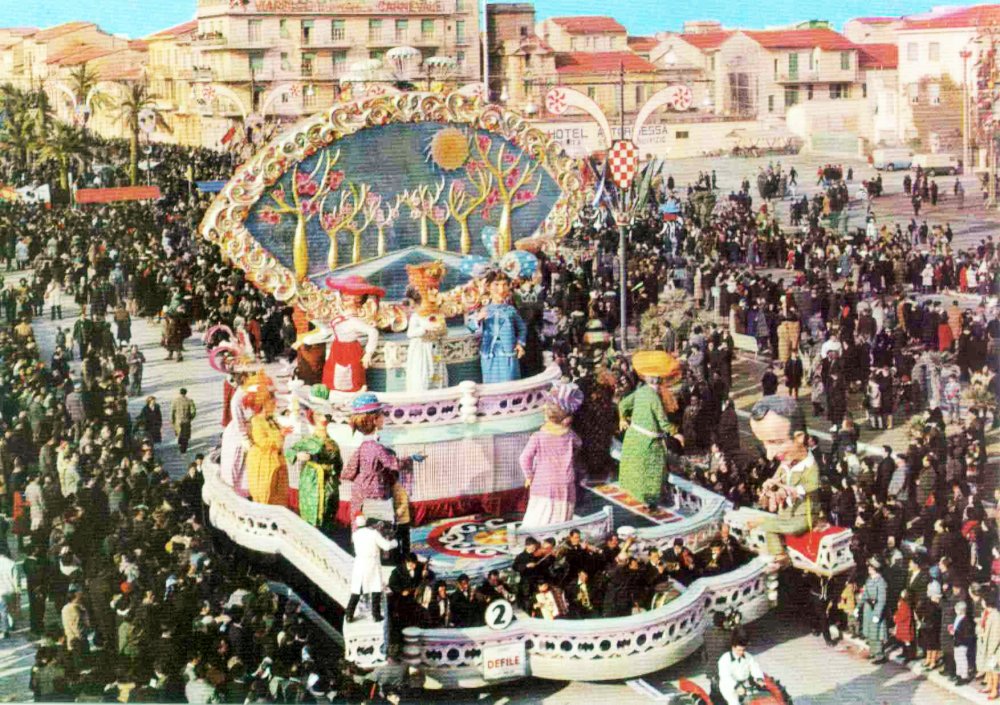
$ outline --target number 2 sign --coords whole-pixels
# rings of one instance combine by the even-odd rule
[[[513,606],[509,601],[500,599],[492,602],[487,606],[485,613],[485,621],[487,626],[495,630],[503,630],[510,626],[514,619],[514,610]]]

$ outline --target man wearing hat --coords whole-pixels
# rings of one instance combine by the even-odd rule
[[[639,351],[633,356],[632,365],[642,382],[638,388],[619,403],[619,410],[622,426],[625,430],[619,473],[619,483],[621,488],[640,501],[652,506],[658,505],[663,497],[669,498],[669,493],[664,492],[666,477],[667,452],[664,440],[675,430],[668,419],[659,387],[679,377],[681,370],[680,365],[676,358],[662,351]]]
[[[884,644],[888,637],[887,621],[884,617],[887,603],[887,583],[880,574],[881,564],[878,558],[873,557],[868,560],[868,576],[863,589],[861,599],[861,628],[863,637],[867,640],[869,647],[869,659],[877,665],[887,661],[884,651]]]
[[[389,551],[397,547],[396,540],[388,540],[373,526],[375,522],[359,514],[355,520],[355,530],[352,536],[355,558],[352,566],[351,587],[351,595],[346,608],[345,622],[353,622],[355,611],[363,593],[369,593],[371,600],[372,617],[375,622],[382,621],[382,594],[383,588],[381,568],[381,551]]]
[[[424,456],[416,455],[402,459],[378,441],[378,434],[384,423],[383,405],[373,393],[368,392],[357,395],[352,404],[352,414],[348,422],[353,431],[363,436],[361,444],[348,460],[341,477],[351,483],[351,516],[360,515],[367,500],[389,500],[392,496],[392,488],[400,473],[412,471],[413,460],[421,461]]]

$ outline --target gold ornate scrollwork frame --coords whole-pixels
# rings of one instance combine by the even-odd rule
[[[371,127],[400,123],[443,122],[459,124],[494,134],[510,142],[540,164],[560,189],[560,196],[536,231],[527,239],[552,243],[566,234],[585,202],[585,190],[578,162],[565,154],[558,142],[514,112],[456,92],[446,94],[408,93],[365,98],[335,105],[328,111],[303,120],[262,149],[237,171],[210,206],[199,229],[202,236],[219,246],[223,257],[244,271],[251,282],[280,300],[299,307],[313,320],[329,320],[340,314],[340,302],[336,292],[321,288],[308,279],[298,281],[292,268],[286,267],[253,238],[245,224],[253,206],[269,187],[300,162],[349,135]],[[479,303],[482,294],[481,285],[473,281],[442,294],[442,309],[446,316],[457,315]],[[406,328],[407,314],[401,303],[381,302],[376,321],[383,329],[401,330]]]

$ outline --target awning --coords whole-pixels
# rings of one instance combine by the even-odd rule
[[[159,186],[138,186],[132,187],[81,189],[76,191],[76,200],[78,204],[99,203],[108,203],[122,201],[157,200],[161,198],[161,192]]]
[[[216,193],[221,192],[227,182],[223,180],[218,181],[199,181],[195,182],[198,191],[204,193]]]

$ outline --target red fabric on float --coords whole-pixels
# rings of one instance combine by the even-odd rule
[[[825,529],[809,532],[799,535],[785,535],[784,537],[787,549],[796,551],[805,557],[810,561],[815,563],[818,556],[818,552],[821,539],[827,536],[843,532],[848,529],[836,526],[831,526]]]
[[[455,518],[478,514],[485,514],[491,516],[502,516],[506,514],[524,512],[528,498],[528,489],[523,487],[504,491],[454,497],[435,500],[410,502],[411,526],[418,526],[437,519]],[[352,524],[350,499],[338,502],[337,523],[346,526]]]

